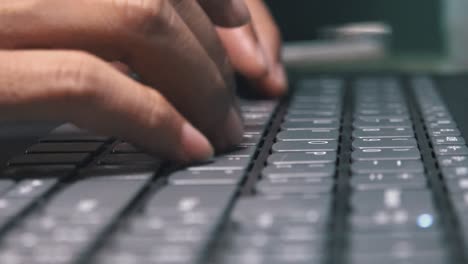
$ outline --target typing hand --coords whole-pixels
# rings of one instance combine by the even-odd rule
[[[232,71],[227,55],[217,35],[213,23],[224,26],[239,26],[249,21],[248,8],[239,0],[206,0],[194,1],[172,0],[94,0],[69,1],[56,0],[29,0],[25,1],[8,1],[0,6],[0,88],[0,119],[43,119],[66,120],[101,134],[118,136],[163,158],[181,161],[201,160],[210,157],[215,150],[223,150],[239,142],[242,137],[242,126],[234,95],[235,88]],[[127,65],[140,76],[144,84],[134,81],[106,61],[120,61]]]

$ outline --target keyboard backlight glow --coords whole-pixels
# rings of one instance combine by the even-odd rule
[[[423,214],[418,216],[417,221],[418,226],[422,228],[429,228],[433,223],[433,219],[432,215],[428,214]]]

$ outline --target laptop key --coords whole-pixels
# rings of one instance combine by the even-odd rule
[[[436,155],[446,155],[450,156],[457,155],[468,155],[468,147],[464,145],[440,145],[434,147],[434,151]]]
[[[4,193],[12,187],[15,183],[14,181],[10,180],[0,180],[0,194],[3,194]]]
[[[399,148],[417,148],[417,141],[413,138],[358,138],[353,140],[352,145],[353,149],[363,149],[374,148],[383,149],[392,148],[390,149]]]
[[[312,140],[310,141],[301,141],[279,142],[275,143],[272,147],[273,152],[308,152],[329,151],[337,151],[338,147],[338,141],[318,140]]]
[[[135,153],[142,152],[139,150],[135,147],[129,143],[125,142],[122,142],[117,144],[112,148],[112,152],[115,153]]]
[[[326,163],[335,163],[337,159],[337,155],[335,151],[324,152],[302,152],[280,153],[274,153],[268,157],[267,163],[272,164],[279,165],[286,164],[303,164]]]
[[[216,221],[224,212],[236,193],[237,189],[237,186],[229,185],[216,185],[218,186],[206,185],[204,186],[198,185],[192,186],[167,186],[157,193],[149,200],[144,209],[146,214],[150,215],[171,216],[181,215],[192,212],[209,212],[212,216],[213,221]]]
[[[300,141],[321,140],[338,140],[339,138],[339,131],[337,130],[293,130],[291,131],[282,131],[278,133],[276,137],[278,141]]]
[[[104,144],[100,142],[78,142],[80,143],[74,142],[64,142],[62,143],[42,143],[36,144],[27,149],[25,153],[66,153],[93,152],[98,151]]]
[[[357,174],[372,173],[424,173],[424,167],[421,161],[407,160],[383,160],[381,161],[375,160],[371,161],[357,161],[351,164],[351,168],[352,172]]]
[[[352,157],[353,161],[378,160],[421,160],[421,155],[418,149],[414,148],[405,148],[385,149],[373,148],[371,149],[359,149],[352,152]]]
[[[353,132],[353,137],[356,138],[394,138],[398,137],[413,138],[414,136],[414,132],[412,128],[408,128],[402,127],[400,128],[363,128],[355,129]]]
[[[270,195],[297,195],[313,193],[330,193],[334,185],[334,184],[332,179],[323,179],[323,178],[319,181],[315,181],[309,182],[303,181],[299,182],[279,181],[261,181],[256,185],[256,190],[259,194]]]
[[[231,157],[248,158],[252,158],[255,154],[257,150],[257,147],[255,146],[243,145],[239,145],[232,150],[226,153],[221,154],[220,157]]]
[[[375,190],[380,189],[398,188],[411,189],[420,189],[427,188],[427,181],[424,174],[420,173],[369,173],[367,174],[355,174],[351,179],[350,183],[353,188],[359,191]]]
[[[123,154],[110,154],[106,155],[100,159],[96,162],[100,165],[123,165],[127,164],[131,165],[138,164],[159,164],[161,161],[152,156],[146,154],[140,153],[125,153],[127,154],[121,153]]]
[[[411,128],[413,125],[411,121],[407,119],[402,118],[398,118],[378,119],[370,120],[363,118],[364,119],[357,120],[353,122],[353,127],[358,128],[395,128],[404,127]]]
[[[250,158],[242,157],[232,157],[228,156],[224,157],[220,156],[222,157],[217,157],[212,160],[198,165],[194,165],[187,168],[187,170],[196,171],[217,171],[222,170],[220,171],[233,170],[245,170],[248,166],[250,162]]]
[[[109,217],[114,216],[119,213],[130,201],[134,199],[137,195],[147,183],[147,180],[128,180],[124,181],[118,180],[112,180],[112,177],[97,178],[82,180],[72,184],[66,187],[53,197],[49,203],[44,207],[44,213],[54,216],[67,217],[78,219],[84,217],[94,216]]]
[[[444,178],[449,179],[463,178],[468,177],[468,165],[456,165],[458,166],[453,166],[443,167],[441,171]]]
[[[406,209],[405,214],[409,215],[434,214],[435,212],[430,191],[428,190],[417,190],[397,188],[389,188],[387,189],[354,193],[351,198],[351,205],[353,209],[353,215],[358,216],[375,216],[376,213],[381,212],[397,212],[402,209]]]
[[[170,184],[175,185],[217,185],[228,184],[235,185],[240,183],[244,176],[244,172],[238,170],[216,171],[198,171],[185,170],[181,171],[178,171],[172,174],[170,174],[168,180]]]
[[[34,199],[28,198],[9,198],[3,197],[5,198],[0,198],[0,222],[1,224],[5,224],[7,220],[13,220],[9,217],[13,217],[23,212],[32,205],[35,201]]]
[[[290,131],[301,130],[308,130],[329,129],[339,129],[340,127],[340,123],[336,121],[334,122],[329,122],[307,121],[296,121],[298,122],[290,121],[286,121],[280,126],[284,130]]]
[[[467,166],[468,168],[468,156],[437,156],[438,164],[443,167],[458,166]]]
[[[76,167],[75,165],[32,165],[28,166],[11,166],[7,168],[1,173],[2,177],[14,179],[33,178],[33,179],[42,178],[56,178],[58,177],[63,178],[68,176],[72,174]]]
[[[31,180],[24,180],[20,182],[11,189],[5,194],[5,197],[10,198],[30,198],[34,199],[38,198],[42,196],[49,191],[54,187],[55,187],[58,182],[56,179],[48,179],[44,180],[38,179],[33,179]]]
[[[435,137],[446,136],[444,137],[450,136],[454,136],[458,137],[461,136],[461,132],[456,128],[428,128],[428,132],[431,137]]]
[[[29,154],[15,157],[11,159],[8,163],[10,165],[42,165],[63,164],[69,164],[80,165],[86,162],[91,156],[87,153],[71,153],[55,154],[47,153],[45,154]]]
[[[436,145],[465,145],[466,143],[464,139],[465,138],[454,136],[443,136],[439,137],[433,137],[432,139],[432,143]]]
[[[307,178],[314,178],[319,177],[330,178],[334,176],[336,168],[334,164],[297,164],[295,165],[270,165],[264,168],[262,172],[262,176],[266,178],[274,180],[274,179]]]

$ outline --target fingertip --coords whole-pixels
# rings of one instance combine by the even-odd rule
[[[273,85],[272,86],[276,92],[280,94],[284,94],[287,90],[288,84],[288,80],[284,66],[281,64],[276,64],[271,74],[272,78]]]
[[[267,54],[256,38],[255,33],[251,24],[249,24],[235,29],[217,28],[217,31],[223,43],[232,64],[238,71],[247,77],[253,79],[260,79],[268,75],[269,69],[269,62]]]
[[[199,131],[190,124],[185,122],[182,126],[181,140],[184,156],[182,159],[184,162],[201,161],[205,161],[211,159],[214,155],[214,150],[207,138]]]
[[[284,66],[281,64],[277,64],[273,66],[269,73],[266,77],[254,81],[255,84],[261,91],[265,96],[272,97],[278,97],[283,95],[287,92],[288,88],[288,80],[286,72]]]
[[[250,12],[244,0],[232,0],[231,2],[232,4],[233,12],[235,15],[235,19],[231,22],[229,26],[238,26],[243,25],[249,22],[251,18],[250,16]]]

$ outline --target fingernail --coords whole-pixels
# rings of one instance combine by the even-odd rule
[[[188,162],[193,161],[203,161],[211,159],[214,155],[214,150],[207,138],[200,132],[189,123],[185,123],[182,128],[182,143],[184,151],[183,151],[185,155],[184,159]]]
[[[237,16],[237,24],[240,25],[247,23],[250,19],[250,12],[247,6],[244,1],[245,0],[232,0],[231,3],[232,3],[232,7],[234,11]]]

